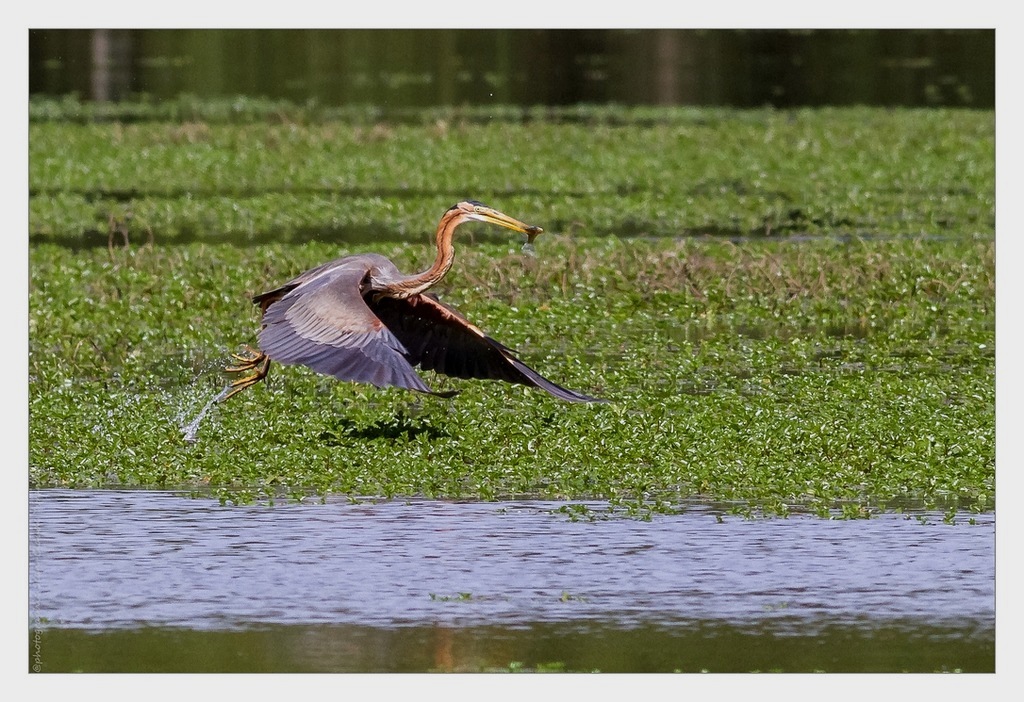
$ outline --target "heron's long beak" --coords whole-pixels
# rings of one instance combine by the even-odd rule
[[[524,233],[528,235],[528,241],[532,243],[535,237],[544,231],[541,227],[526,224],[505,214],[491,208],[483,207],[477,207],[475,211],[470,217],[479,221],[488,222],[494,224],[519,232]]]

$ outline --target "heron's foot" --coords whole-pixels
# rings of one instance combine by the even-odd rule
[[[232,381],[221,398],[222,402],[235,394],[265,379],[268,375],[271,359],[264,353],[247,346],[245,355],[235,354],[231,355],[239,362],[234,365],[225,368],[225,372],[244,374]]]
[[[265,354],[246,344],[245,350],[242,354],[232,353],[232,357],[238,361],[237,365],[229,366],[224,370],[230,373],[253,370],[267,358]]]

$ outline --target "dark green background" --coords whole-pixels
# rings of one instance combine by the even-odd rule
[[[186,93],[208,98],[236,94],[333,105],[372,104],[393,108],[441,105],[563,105],[583,103],[737,106],[855,105],[995,107],[995,30],[578,30],[490,30],[35,30],[30,32],[30,93],[53,95],[75,93],[84,98],[119,100],[136,93],[163,99]]]

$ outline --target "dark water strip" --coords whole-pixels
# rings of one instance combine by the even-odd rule
[[[279,625],[227,631],[157,628],[97,631],[74,629],[43,629],[29,632],[30,659],[37,655],[38,672],[444,672],[705,672],[993,672],[996,648],[992,631],[962,626],[928,626],[918,622],[892,623],[872,628],[849,627],[841,623],[818,627],[804,635],[761,627],[696,622],[688,626],[649,625],[626,627],[592,623],[576,625],[541,623],[506,626],[451,627],[439,624],[392,628],[351,625]]]

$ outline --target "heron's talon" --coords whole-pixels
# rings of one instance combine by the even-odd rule
[[[237,354],[231,354],[239,363],[225,368],[225,372],[232,373],[248,373],[228,383],[230,390],[223,396],[222,401],[266,378],[269,371],[270,359],[266,354],[246,346],[251,356],[244,356]]]
[[[240,362],[240,364],[231,366],[225,367],[224,371],[231,373],[248,371],[256,367],[258,361],[249,361],[235,356]]]
[[[244,355],[239,353],[232,353],[231,356],[242,363],[254,365],[261,361],[265,356],[265,354],[248,345],[245,345],[245,351]]]

